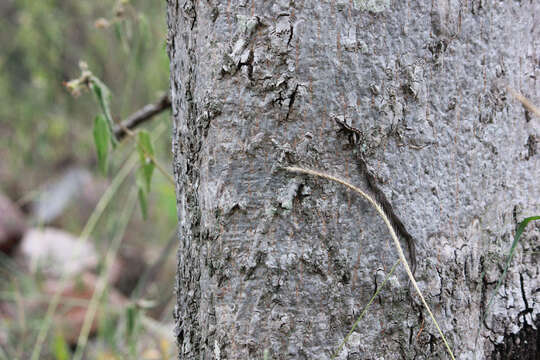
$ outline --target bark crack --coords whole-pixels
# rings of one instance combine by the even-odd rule
[[[435,269],[439,278],[440,285],[439,289],[439,293],[434,296],[440,297],[439,298],[439,300],[442,301],[443,287],[444,289],[443,283],[444,285],[443,279],[444,281],[444,275],[443,277],[441,273],[442,271],[437,267],[435,267]]]
[[[518,317],[519,319],[522,315],[524,323],[527,323],[526,319],[526,315],[533,312],[533,308],[529,307],[529,304],[526,296],[524,282],[523,274],[521,273],[519,274],[520,278],[520,288],[523,301],[525,306],[524,310],[520,311],[519,315],[518,313]]]
[[[287,46],[288,48],[293,37],[294,31],[294,27],[291,23],[290,26],[290,32],[289,37],[287,42]]]
[[[249,80],[253,81],[253,67],[254,53],[252,47],[249,51],[248,57],[246,61],[242,62],[239,63],[237,67],[237,71],[240,70],[244,66],[248,67],[247,68],[247,75]]]
[[[285,118],[285,122],[286,121],[288,120],[294,104],[298,88],[299,85],[297,83],[294,89],[289,98],[290,99],[289,102],[287,114]]]

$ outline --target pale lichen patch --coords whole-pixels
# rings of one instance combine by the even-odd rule
[[[354,8],[359,10],[366,11],[374,12],[376,13],[381,12],[387,10],[390,6],[390,0],[354,0],[353,5],[354,3]]]

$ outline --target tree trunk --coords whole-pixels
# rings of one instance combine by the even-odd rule
[[[283,168],[292,165],[315,169],[345,178],[385,202],[407,250],[407,239],[416,241],[418,265],[415,276],[458,359],[509,358],[520,351],[527,356],[538,356],[539,290],[538,225],[530,224],[521,238],[512,266],[484,322],[482,316],[502,270],[518,221],[540,211],[539,120],[506,92],[507,84],[538,103],[540,8],[537,1],[400,1],[378,0],[286,1],[210,1],[168,0],[169,49],[174,123],[173,145],[179,221],[176,333],[181,359],[262,359],[265,348],[270,359],[330,359],[398,257],[387,230],[375,211],[363,200],[342,186],[319,178],[289,173]],[[426,359],[447,358],[443,343],[402,268],[398,268],[338,355],[337,359]],[[344,120],[361,131],[360,142],[351,141],[353,133],[340,129],[334,118]],[[515,341],[523,327],[529,335]]]

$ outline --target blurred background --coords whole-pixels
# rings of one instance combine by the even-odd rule
[[[166,50],[166,1],[118,0],[77,1],[53,0],[1,0],[0,5],[0,148],[0,359],[176,359],[172,320],[175,265],[176,205],[174,187],[171,181],[170,111],[168,107],[132,132],[147,131],[153,143],[151,161],[155,166],[148,193],[141,197],[141,186],[137,174],[149,158],[138,150],[137,134],[131,133],[108,151],[107,174],[98,170],[93,119],[104,110],[89,83],[81,81],[81,66],[110,90],[110,115],[116,125],[147,104],[155,103],[167,93],[169,82],[169,65]]]

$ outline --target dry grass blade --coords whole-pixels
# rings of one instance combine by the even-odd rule
[[[528,99],[520,93],[508,86],[507,85],[507,89],[510,94],[522,103],[523,106],[529,111],[533,113],[539,118],[540,118],[540,109],[537,107]]]
[[[101,217],[124,181],[134,168],[137,162],[137,154],[132,154],[113,179],[109,187],[100,199],[98,203],[89,218],[79,237],[80,242],[86,241],[95,228],[98,221]],[[53,316],[61,299],[61,294],[67,283],[68,277],[65,273],[60,280],[61,285],[49,304],[44,321],[38,333],[36,344],[33,348],[31,360],[39,360],[42,348],[52,321]],[[156,138],[160,137],[166,128],[164,125],[156,129]]]
[[[370,196],[362,190],[347,182],[337,177],[316,171],[297,167],[285,167],[287,171],[312,175],[327,179],[336,182],[345,186],[357,193],[367,200],[376,210],[382,218],[388,229],[393,240],[400,259],[403,264],[408,275],[425,308],[442,338],[448,353],[452,360],[455,360],[453,353],[446,339],[422,293],[419,288],[405,256],[396,233],[387,216],[380,205]]]
[[[135,165],[137,160],[136,156],[132,155],[115,177],[109,187],[99,201],[82,231],[78,241],[82,242],[86,241],[96,226],[97,222],[101,217],[114,196]],[[43,324],[40,328],[36,342],[36,344],[33,349],[31,360],[37,360],[40,358],[41,350],[51,324],[53,316],[61,299],[61,295],[67,283],[68,278],[68,274],[62,274],[60,281],[61,285],[49,304]]]
[[[119,230],[112,242],[111,246],[107,252],[103,269],[99,277],[97,285],[91,299],[79,336],[77,344],[77,349],[73,357],[73,360],[79,360],[82,358],[88,339],[90,329],[97,311],[98,306],[108,285],[108,281],[113,262],[116,257],[127,227],[135,206],[137,198],[135,189],[133,189],[127,201],[126,212],[122,214],[121,224],[119,226]]]

